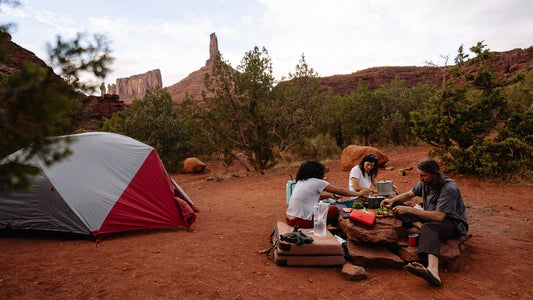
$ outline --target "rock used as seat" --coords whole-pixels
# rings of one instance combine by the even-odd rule
[[[378,218],[375,225],[372,229],[366,229],[351,222],[350,220],[339,217],[338,222],[338,226],[346,236],[348,253],[350,259],[353,264],[365,267],[375,267],[380,268],[385,267],[400,268],[406,263],[418,260],[417,251],[417,246],[408,246],[408,230],[403,227],[401,221],[394,217]],[[472,235],[440,242],[440,250],[439,263],[445,265],[450,263],[459,257],[465,246],[464,244]]]
[[[348,219],[340,218],[339,217],[338,226],[346,235],[348,240],[350,240],[358,244],[396,245],[400,241],[407,239],[407,233],[400,220],[390,217],[386,218],[378,218],[375,224],[371,230],[366,229],[355,224]]]

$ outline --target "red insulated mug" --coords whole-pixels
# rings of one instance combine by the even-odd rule
[[[409,234],[408,238],[408,242],[409,246],[417,246],[418,244],[419,234],[415,233],[411,233],[413,234]]]

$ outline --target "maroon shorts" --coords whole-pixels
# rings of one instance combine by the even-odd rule
[[[291,220],[287,219],[286,221],[288,225],[294,227],[294,226],[298,226],[300,228],[310,228],[314,227],[314,223],[313,219],[311,220],[307,220],[299,218],[295,218]],[[327,222],[329,224],[332,224],[330,223],[336,224],[339,213],[339,211],[338,207],[332,205],[328,207]]]

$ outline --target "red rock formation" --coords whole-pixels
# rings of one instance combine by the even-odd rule
[[[397,76],[406,81],[406,86],[409,87],[429,81],[436,86],[442,85],[442,79],[445,73],[445,69],[438,67],[425,67],[405,66],[403,67],[375,67],[355,72],[351,74],[343,75],[335,75],[321,78],[322,85],[326,88],[331,88],[334,93],[342,96],[353,92],[358,86],[359,80],[363,81],[370,91],[374,91],[384,84],[390,84],[393,79]]]
[[[331,88],[334,93],[340,95],[345,95],[355,91],[361,79],[372,92],[384,84],[389,84],[396,76],[405,81],[406,87],[411,87],[419,83],[424,83],[428,81],[440,88],[444,80],[448,79],[445,67],[426,67],[406,66],[404,67],[379,67],[371,68],[344,75],[335,75],[321,78],[321,82],[325,88]],[[506,79],[520,72],[527,73],[533,69],[533,46],[525,49],[518,49],[502,52],[493,52],[493,57],[491,62],[492,66],[491,70],[497,79]],[[469,72],[474,72],[476,67],[467,62],[464,69]]]
[[[382,166],[382,165],[386,164],[389,160],[388,156],[380,150],[376,148],[367,146],[350,145],[343,149],[341,156],[341,164],[344,170],[349,171],[363,159],[366,154],[372,153],[378,157],[378,165]]]
[[[185,78],[172,86],[167,87],[167,90],[171,96],[175,106],[179,105],[188,93],[195,100],[201,105],[204,105],[202,101],[202,93],[203,91],[207,92],[204,83],[205,74],[212,74],[212,70],[215,58],[219,51],[217,38],[215,33],[210,34],[210,45],[209,49],[210,55],[204,66],[198,70],[191,73]]]
[[[205,172],[206,166],[206,164],[202,162],[202,161],[195,157],[189,157],[184,160],[184,163],[183,168],[185,173],[201,173]]]
[[[97,130],[99,124],[103,118],[111,118],[116,112],[124,110],[127,106],[120,100],[118,95],[114,94],[104,94],[103,96],[95,97],[97,96],[86,97],[83,103],[84,107],[90,108],[90,118],[87,124],[81,124],[82,129],[88,131],[93,131]]]
[[[161,73],[159,69],[154,69],[156,70],[149,71],[145,73],[132,76],[125,78],[119,78],[116,80],[116,84],[109,84],[107,94],[118,94],[124,103],[130,105],[134,97],[139,99],[143,98],[147,90],[153,90],[157,87],[163,87]]]
[[[84,103],[84,106],[89,107],[91,111],[90,117],[93,118],[102,119],[103,117],[110,118],[117,112],[123,110],[126,106],[124,102],[120,100],[119,96],[115,94],[104,94],[104,96],[96,97],[92,97],[92,101],[89,97]]]
[[[2,62],[0,65],[0,80],[5,76],[18,71],[21,70],[23,64],[28,62],[43,67],[49,68],[45,62],[39,58],[32,52],[22,47],[15,43],[11,39],[11,35],[7,33],[2,33],[0,37],[0,48],[4,53],[0,53],[0,55],[6,55],[2,58]],[[58,80],[62,80],[59,75],[57,77]]]
[[[447,67],[434,67],[426,66],[422,67],[412,66],[395,66],[393,67],[375,67],[355,72],[351,74],[337,75],[322,77],[321,82],[325,88],[331,88],[334,93],[340,95],[345,95],[355,91],[361,79],[372,92],[384,84],[390,84],[392,80],[397,77],[403,80],[408,88],[420,83],[430,82],[434,85],[440,88],[447,79]],[[205,66],[190,74],[184,79],[177,83],[168,87],[167,90],[170,94],[173,100],[174,105],[179,105],[185,97],[187,93],[202,106],[202,92],[205,91],[204,82],[204,78],[206,74],[211,74],[214,59],[218,51],[218,43],[215,33],[210,34],[210,56]],[[504,52],[493,52],[492,69],[498,79],[511,77],[518,72],[527,73],[533,69],[533,46],[526,49],[516,49]],[[282,83],[290,83],[290,81],[286,81]]]
[[[509,78],[518,73],[527,73],[533,70],[533,46],[525,49],[514,49],[509,51],[501,52],[492,52],[493,56],[491,62],[492,66],[491,70],[494,74],[497,79],[505,79]],[[471,73],[475,71],[475,66],[467,63],[465,67],[467,71]]]

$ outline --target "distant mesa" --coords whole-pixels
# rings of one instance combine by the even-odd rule
[[[143,74],[140,74],[129,77],[123,78],[119,78],[116,80],[116,84],[109,84],[107,90],[107,94],[114,94],[119,95],[120,99],[127,105],[131,104],[134,98],[142,99],[144,96],[147,90],[153,91],[157,87],[163,87],[161,73],[159,69],[154,69],[156,70],[149,71]]]
[[[447,71],[448,67],[412,66],[389,66],[387,67],[377,67],[361,70],[350,74],[334,75],[320,78],[322,85],[326,88],[330,88],[335,94],[343,96],[349,94],[357,89],[359,80],[362,80],[370,91],[374,91],[384,84],[389,84],[396,76],[405,81],[406,87],[412,87],[420,83],[424,83],[429,82],[438,88],[442,87],[445,80],[449,79]],[[507,79],[519,73],[525,74],[533,70],[533,46],[523,49],[515,49],[503,52],[492,52],[491,69],[497,79]],[[476,66],[467,62],[463,68],[467,73],[474,73]]]

